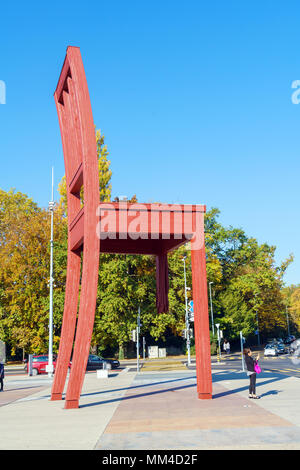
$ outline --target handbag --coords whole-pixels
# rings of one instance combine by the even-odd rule
[[[258,363],[259,362],[255,362],[254,369],[257,374],[261,373],[261,369]]]

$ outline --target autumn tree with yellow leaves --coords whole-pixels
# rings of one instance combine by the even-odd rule
[[[11,346],[13,353],[18,347],[27,352],[44,352],[47,347],[48,335],[48,319],[49,305],[47,301],[49,293],[48,283],[49,277],[50,219],[48,210],[42,209],[24,194],[12,190],[8,192],[0,190],[0,331],[1,339],[8,342]],[[54,227],[57,247],[65,237],[65,223],[61,211],[55,210]],[[62,282],[56,289],[57,296],[63,292],[64,286]],[[54,342],[59,342],[59,337],[54,335]],[[59,330],[61,319],[57,326]]]

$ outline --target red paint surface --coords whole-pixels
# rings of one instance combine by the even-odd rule
[[[95,312],[100,251],[111,253],[146,254],[157,256],[157,309],[160,314],[168,310],[168,272],[167,253],[190,240],[192,248],[193,292],[194,306],[198,397],[204,399],[211,398],[212,393],[206,271],[204,240],[204,220],[205,206],[197,205],[140,204],[114,203],[99,203],[99,190],[98,167],[94,124],[86,79],[79,49],[69,46],[56,91],[54,95],[59,119],[64,156],[66,175],[69,226],[68,235],[68,259],[65,303],[59,353],[53,385],[51,399],[57,400],[62,398],[70,359],[74,341],[74,346],[71,371],[66,394],[65,409],[78,408],[90,347]],[[83,251],[80,304],[77,316],[81,263],[81,251]],[[80,205],[80,191],[83,184],[84,190],[84,209]]]
[[[65,408],[73,408],[78,406],[82,386],[87,363],[94,320],[96,301],[100,246],[96,231],[97,219],[96,211],[99,201],[98,165],[94,125],[87,84],[80,52],[78,48],[69,47],[55,94],[55,98],[61,131],[65,163],[67,191],[69,231],[66,295],[61,338],[57,366],[52,389],[52,399],[61,399],[67,374],[66,363],[70,358],[74,341],[75,325],[76,331],[71,370],[66,396]],[[82,247],[79,242],[75,247],[73,242],[75,230],[74,220],[81,218],[83,212],[80,207],[80,190],[83,182],[84,189],[84,228],[82,225],[83,257],[80,306],[76,325],[77,311],[80,276],[80,256],[79,251]]]

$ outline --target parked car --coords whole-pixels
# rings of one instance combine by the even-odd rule
[[[270,343],[265,346],[264,352],[264,356],[276,356],[280,353],[279,352],[277,347],[278,346],[273,343]]]
[[[290,345],[291,343],[295,341],[295,339],[296,339],[294,335],[290,335],[286,337],[283,342],[284,342],[284,344]]]
[[[283,354],[287,353],[287,349],[283,343],[282,342],[278,342],[276,345],[277,351],[278,349],[278,354]]]
[[[101,369],[105,368],[110,369],[114,369],[119,368],[120,364],[118,360],[110,359],[105,359],[99,356],[93,355],[89,355],[88,360],[86,371]],[[43,374],[47,373],[46,369],[46,365],[48,365],[48,355],[33,355],[32,374],[34,375]],[[53,361],[54,373],[55,371],[57,356],[53,355]],[[27,360],[24,369],[28,374],[29,368],[29,364]],[[70,362],[68,367],[71,368],[72,362]]]
[[[33,355],[32,364],[32,374],[35,376],[39,374],[45,374],[47,373],[46,369],[46,365],[48,365],[48,355]],[[57,356],[53,355],[53,367],[55,373],[55,371]],[[29,363],[27,360],[26,363],[24,367],[24,369],[28,374],[29,370]],[[68,366],[70,370],[71,366],[71,361]]]
[[[283,343],[283,339],[281,338],[277,338],[273,337],[275,338],[271,338],[267,340],[267,343],[272,344],[274,344]]]
[[[95,355],[89,355],[86,370],[91,371],[89,370],[94,370],[106,368],[109,369],[115,369],[119,367],[120,365],[119,361],[115,359],[105,359],[99,356]]]
[[[267,344],[277,344],[277,339],[275,338],[271,338],[267,340]]]
[[[268,346],[275,346],[275,347],[277,350],[278,354],[284,354],[290,351],[287,345],[285,344],[283,339],[281,338],[273,338],[268,340]]]

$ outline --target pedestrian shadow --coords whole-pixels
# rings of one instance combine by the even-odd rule
[[[249,390],[249,385],[248,380],[245,386],[236,388],[231,390],[227,390],[213,395],[213,399],[215,399],[230,395]],[[260,382],[256,384],[257,388],[258,390],[260,386],[264,385],[268,385],[272,383],[277,382],[286,378],[285,376],[275,376],[277,377],[271,379]],[[265,393],[268,394],[268,392]]]
[[[270,395],[278,395],[278,393],[282,393],[282,390],[271,390],[267,392],[259,395],[261,396],[259,397],[264,397]]]

